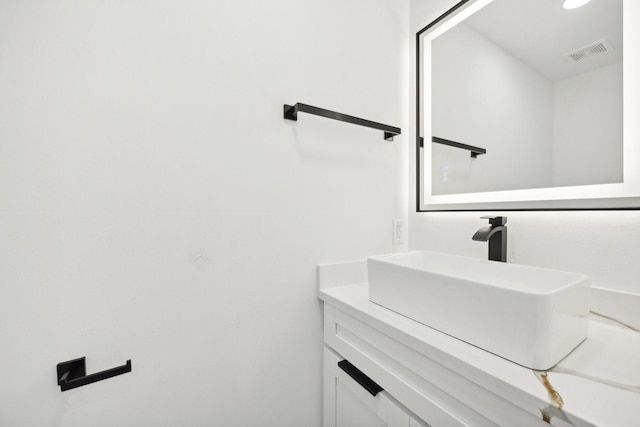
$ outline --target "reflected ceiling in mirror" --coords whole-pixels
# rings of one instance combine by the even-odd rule
[[[458,210],[460,203],[473,203],[462,210],[509,209],[621,208],[640,193],[625,184],[633,185],[634,177],[625,175],[625,151],[623,119],[630,101],[623,98],[624,75],[630,68],[626,63],[623,32],[623,0],[594,0],[577,9],[563,9],[561,0],[478,0],[462,2],[446,16],[419,33],[418,131],[423,147],[419,147],[419,210]],[[479,155],[459,146],[481,150]],[[593,198],[611,200],[597,202]]]

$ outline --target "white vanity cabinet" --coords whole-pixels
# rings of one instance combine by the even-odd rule
[[[372,317],[368,319],[360,319],[354,315],[359,307],[344,305],[352,293],[354,305],[365,304],[369,310],[379,310],[381,315],[390,315],[406,323],[406,327],[425,327],[369,302],[366,287],[353,285],[345,288],[323,291],[320,296],[324,301],[324,376],[323,405],[324,427],[363,426],[491,426],[508,425],[547,426],[534,404],[528,412],[506,400],[509,389],[501,389],[502,397],[491,392],[468,377],[467,373],[459,372],[455,363],[444,363],[449,357],[417,342],[415,346],[398,341],[395,336],[397,331]],[[337,366],[340,360],[347,360],[385,390],[374,397]],[[340,294],[338,299],[331,297]]]

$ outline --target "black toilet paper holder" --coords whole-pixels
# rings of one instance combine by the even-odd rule
[[[60,386],[62,392],[119,375],[133,371],[132,370],[131,360],[127,360],[125,365],[120,366],[96,373],[88,375],[86,373],[86,366],[85,357],[76,359],[63,362],[57,364],[57,382]]]

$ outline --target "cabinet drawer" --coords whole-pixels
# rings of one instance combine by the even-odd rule
[[[375,392],[363,385],[360,378],[355,378],[341,368],[339,364],[347,362],[328,347],[325,347],[323,359],[324,367],[323,394],[324,398],[323,409],[323,427],[409,427],[413,425],[417,427],[428,427],[427,425],[417,420],[415,416],[386,392],[378,388]]]

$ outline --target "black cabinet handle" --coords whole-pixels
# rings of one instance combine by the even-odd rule
[[[132,371],[131,360],[127,360],[125,365],[120,366],[96,373],[88,375],[86,373],[85,357],[75,359],[57,364],[57,371],[58,385],[60,385],[62,392],[85,385],[119,375]]]
[[[370,378],[348,361],[343,359],[342,361],[338,362],[338,366],[373,396],[376,396],[379,392],[384,390],[381,386],[376,383]]]

